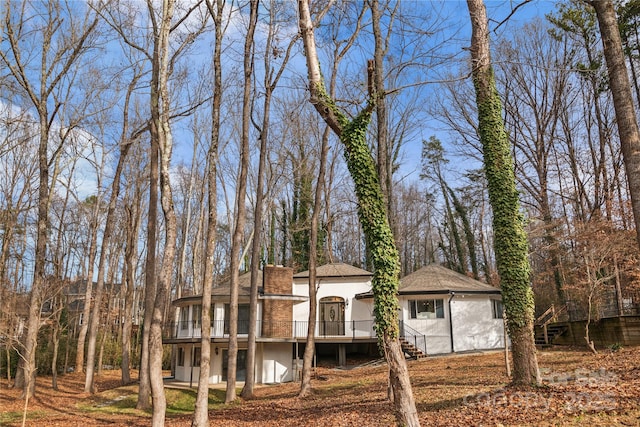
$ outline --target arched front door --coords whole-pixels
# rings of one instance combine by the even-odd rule
[[[345,303],[343,298],[339,297],[325,297],[320,300],[320,336],[333,335],[345,335],[345,330],[344,318],[345,316]]]

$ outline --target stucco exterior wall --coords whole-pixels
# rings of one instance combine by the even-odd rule
[[[261,372],[261,378],[256,382],[265,383],[275,383],[288,382],[293,380],[293,366],[294,362],[292,354],[292,343],[269,343],[265,345],[262,352],[262,360],[258,366],[262,366]]]
[[[466,351],[504,348],[504,336],[503,319],[494,319],[493,316],[491,299],[485,296],[456,295],[451,302],[451,310],[453,314],[454,348],[455,352]]]
[[[339,297],[345,299],[345,321],[361,321],[373,319],[373,309],[371,300],[357,300],[353,297],[357,294],[367,292],[371,290],[371,281],[366,279],[348,278],[343,279],[335,278],[328,279],[322,278],[318,280],[317,289],[317,299],[318,304],[322,298],[329,297]],[[307,302],[299,304],[295,304],[293,308],[293,320],[298,321],[308,321],[309,309],[309,304]],[[308,279],[295,279],[294,284],[294,294],[309,297]]]
[[[401,296],[399,299],[401,310],[399,317],[403,324],[425,336],[426,343],[420,343],[416,346],[423,351],[426,349],[426,353],[430,355],[437,354],[449,353],[451,350],[449,326],[449,311],[447,303],[449,295],[430,295],[428,296]],[[423,299],[443,299],[444,318],[424,319],[410,319],[409,301],[414,300],[420,300]]]
[[[257,343],[256,354],[256,366],[269,365],[278,367],[283,364],[287,369],[286,373],[290,374],[291,366],[291,360],[286,366],[286,361],[291,358],[292,351],[291,344],[286,343],[278,344],[269,343],[265,346],[265,343]],[[191,382],[197,384],[199,377],[199,367],[192,367],[193,357],[193,348],[201,346],[199,344],[180,344],[176,347],[181,347],[185,350],[184,366],[175,366],[175,380],[183,382]],[[217,384],[223,382],[222,376],[223,362],[223,354],[228,348],[226,343],[211,343],[211,362],[210,369],[209,384]],[[282,374],[282,369],[278,368],[274,373],[266,370],[263,372],[258,369],[255,372],[255,383],[262,383],[266,379],[272,378],[277,375],[281,377],[287,377]],[[266,352],[271,359],[265,359],[265,347],[269,351]],[[219,351],[216,355],[216,347]],[[273,350],[269,349],[273,345]],[[278,346],[283,346],[277,350]]]
[[[188,344],[184,345],[179,345],[178,348],[183,348],[185,353],[184,358],[184,366],[176,366],[175,371],[175,377],[176,381],[189,382],[193,384],[197,384],[199,380],[200,368],[198,367],[192,367],[194,347],[200,347],[200,345],[195,345]],[[220,378],[215,375],[214,370],[214,359],[215,355],[212,354],[212,356],[209,383],[214,384],[220,382]]]
[[[450,294],[428,295],[401,296],[399,300],[401,308],[400,320],[416,332],[426,335],[426,354],[441,354],[466,351],[504,348],[504,331],[502,319],[493,319],[491,298],[487,296],[454,295],[449,305]],[[410,319],[409,300],[438,299],[443,300],[444,318],[424,319]],[[452,350],[451,330],[453,330],[453,348]],[[449,323],[452,315],[452,323]]]
[[[477,350],[504,348],[504,331],[502,319],[494,319],[492,300],[500,296],[493,294],[444,294],[401,295],[399,299],[400,305],[399,317],[406,336],[412,338],[419,343],[415,346],[430,355]],[[343,339],[373,338],[373,299],[356,300],[355,295],[371,292],[371,281],[369,277],[353,277],[319,278],[316,285],[318,307],[316,336],[322,336],[328,343],[335,338]],[[258,336],[270,338],[284,338],[292,336],[301,336],[305,333],[309,312],[309,301],[278,300],[278,296],[292,292],[296,296],[309,297],[308,278],[295,278],[291,287],[291,272],[282,270],[283,274],[274,283],[274,287],[265,287],[265,297],[272,298],[258,302]],[[256,383],[277,383],[295,380],[295,375],[292,342],[279,342],[258,342],[256,353]],[[193,360],[192,348],[201,344],[182,343],[177,346],[184,348],[184,366],[175,366],[175,376],[177,380],[198,383],[199,367],[190,368]],[[227,343],[211,343],[211,368],[210,383],[222,382],[223,356]],[[224,337],[224,302],[218,301],[214,304],[212,336],[218,338]],[[444,314],[441,319],[432,311],[433,305],[422,305],[415,319],[411,318],[410,300],[442,300],[442,305],[437,305],[436,312]],[[199,326],[193,324],[193,304],[187,307],[189,328],[178,332],[178,338],[199,338]],[[323,306],[325,315],[323,333],[319,333],[322,319],[320,306],[324,298],[328,298]],[[344,307],[344,318],[335,321],[326,319],[336,313],[341,314]],[[330,329],[331,323],[345,324],[339,329]],[[287,330],[273,329],[277,326]]]

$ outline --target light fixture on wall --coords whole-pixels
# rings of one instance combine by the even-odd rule
[[[219,354],[219,350],[218,347],[215,347],[215,354],[218,355]]]
[[[348,309],[349,304],[349,300],[347,297],[345,300],[345,305]]]

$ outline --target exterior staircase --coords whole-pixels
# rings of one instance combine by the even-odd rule
[[[568,326],[564,324],[549,324],[546,328],[546,339],[544,328],[536,325],[535,330],[535,344],[541,346],[552,345],[555,338],[563,334],[568,330]]]
[[[545,346],[552,345],[555,338],[565,333],[569,328],[566,323],[558,323],[559,317],[564,314],[567,309],[566,305],[556,309],[553,304],[550,308],[537,319],[534,326],[535,330],[535,345]]]
[[[427,354],[410,342],[404,337],[400,337],[400,341],[403,352],[411,358],[417,360],[422,359],[427,357]]]
[[[427,356],[426,343],[426,336],[422,333],[412,328],[404,322],[400,322],[400,336],[399,340],[403,351],[407,356],[416,360],[428,357]]]

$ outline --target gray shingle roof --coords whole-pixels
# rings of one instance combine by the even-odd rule
[[[341,277],[371,277],[372,273],[345,263],[330,263],[317,267],[316,274],[318,278]],[[294,278],[309,278],[309,270],[294,274]]]
[[[467,293],[491,293],[500,294],[499,288],[486,284],[444,267],[433,264],[424,267],[408,275],[401,279],[399,289],[399,294],[444,293],[454,292]]]
[[[239,275],[239,289],[238,287],[239,296],[241,297],[250,295],[251,275],[250,271]],[[211,296],[230,296],[230,279],[227,279],[219,285],[212,288]],[[261,287],[262,285],[262,270],[259,270],[257,280],[258,286]]]

